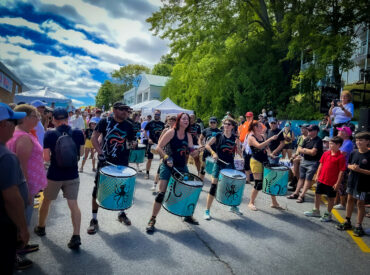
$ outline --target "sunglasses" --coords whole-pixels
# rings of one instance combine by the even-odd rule
[[[156,114],[153,116],[160,116],[160,114]]]
[[[218,122],[215,121],[211,121],[208,123],[212,124],[216,124]]]
[[[231,126],[233,124],[229,123],[223,123],[223,125],[227,126]]]
[[[119,108],[115,108],[121,111],[125,111],[129,112],[129,109],[128,109],[124,107],[117,107]]]
[[[276,122],[270,122],[270,124],[276,124]]]

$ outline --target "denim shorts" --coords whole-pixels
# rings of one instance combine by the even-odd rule
[[[300,174],[300,179],[305,179],[311,181],[313,178],[318,168],[319,164],[319,162],[317,161],[309,161],[302,159],[301,161],[299,170]]]
[[[159,169],[159,178],[160,180],[164,180],[168,181],[170,179],[172,172],[172,168],[163,163],[161,163]],[[185,167],[176,167],[177,170],[181,172],[185,172],[187,173],[189,172],[187,166],[183,166]]]
[[[223,169],[235,169],[233,163],[228,165],[217,162],[214,165],[212,172],[212,176],[213,178],[218,179],[220,172]]]

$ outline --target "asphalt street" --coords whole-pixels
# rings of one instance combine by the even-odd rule
[[[81,236],[82,245],[79,251],[72,251],[66,246],[72,234],[70,214],[67,203],[60,192],[57,200],[52,204],[46,227],[46,236],[40,238],[33,233],[33,228],[36,224],[38,213],[34,210],[31,232],[31,243],[37,243],[41,246],[39,251],[27,255],[34,263],[34,267],[18,273],[22,274],[246,274],[369,274],[370,262],[370,236],[365,236],[361,238],[351,237],[349,233],[338,231],[335,227],[337,220],[327,223],[320,222],[319,218],[308,218],[303,215],[304,211],[313,209],[313,192],[309,191],[305,203],[299,204],[284,197],[278,198],[279,203],[284,207],[284,211],[270,208],[270,197],[260,192],[256,202],[259,211],[250,211],[247,206],[252,186],[246,185],[242,204],[240,208],[244,215],[238,216],[230,212],[228,207],[215,201],[211,210],[212,220],[208,221],[202,219],[210,183],[210,175],[206,176],[205,183],[194,214],[201,225],[189,225],[180,218],[162,209],[157,219],[156,232],[152,235],[146,234],[145,228],[151,214],[154,197],[150,188],[153,182],[153,177],[158,165],[158,155],[152,165],[150,180],[144,180],[144,173],[138,173],[136,181],[135,203],[127,212],[132,222],[132,226],[125,226],[117,221],[117,212],[100,209],[98,215],[100,230],[96,235],[88,235],[86,231],[91,217],[91,197],[94,175],[91,168],[91,162],[86,163],[85,172],[80,174],[81,181],[78,201],[82,213]],[[370,228],[370,218],[365,218],[364,228]],[[336,211],[343,218],[345,211]],[[351,220],[355,221],[355,214]],[[191,171],[196,170],[191,166]]]

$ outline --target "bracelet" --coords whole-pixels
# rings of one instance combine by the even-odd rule
[[[166,153],[163,158],[163,160],[167,160],[169,157]]]

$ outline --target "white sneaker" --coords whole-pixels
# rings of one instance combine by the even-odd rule
[[[338,204],[336,205],[332,208],[339,210],[345,210],[345,206],[341,205],[342,204]]]
[[[211,218],[210,214],[210,210],[205,210],[204,217],[205,220],[210,220]]]
[[[157,184],[153,184],[153,185],[150,190],[152,191],[156,191]]]
[[[235,206],[231,206],[229,210],[229,211],[238,215],[243,215],[243,214],[239,209],[239,207]]]

